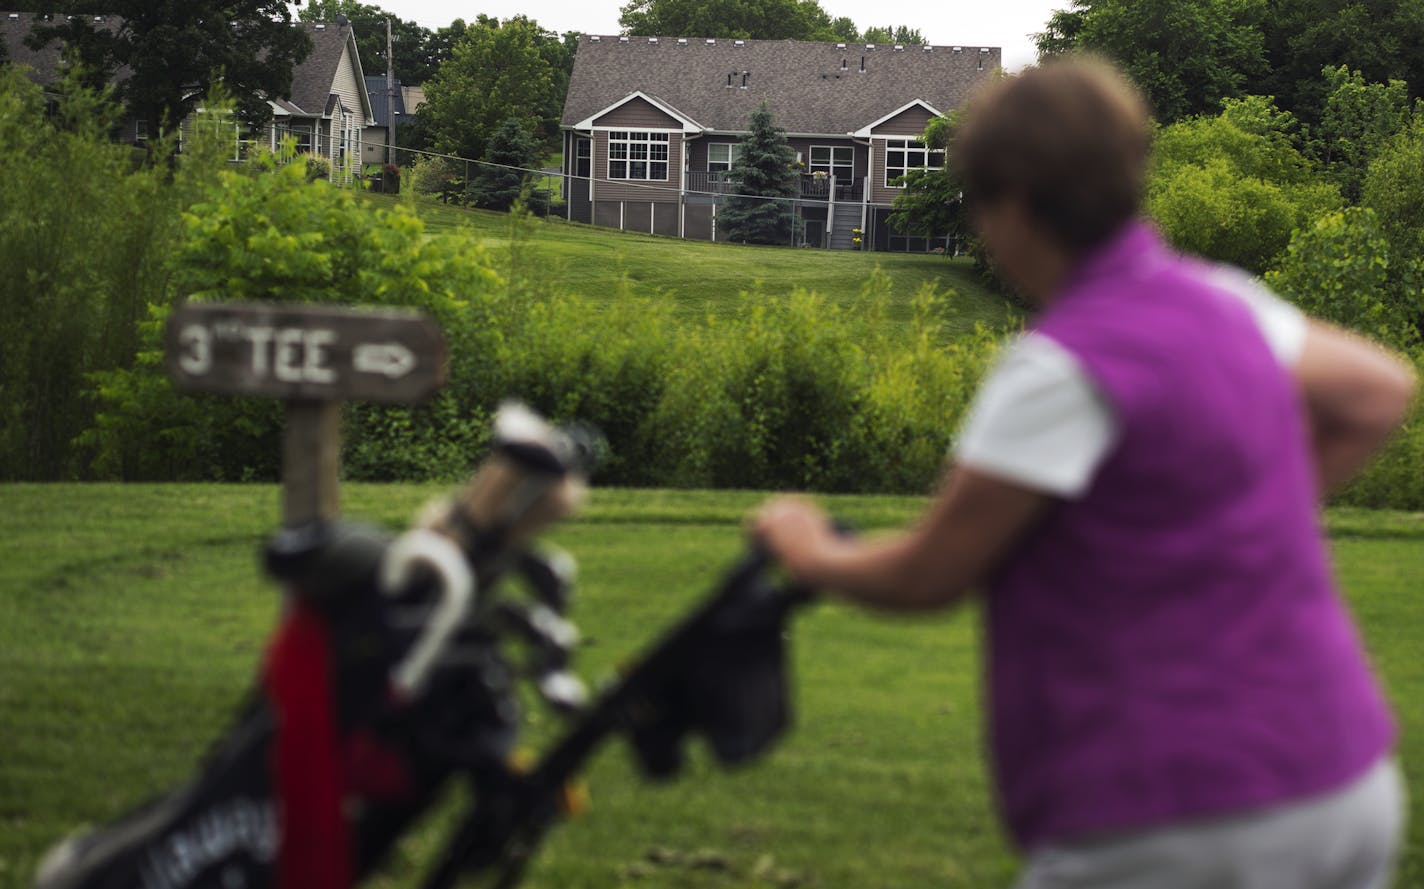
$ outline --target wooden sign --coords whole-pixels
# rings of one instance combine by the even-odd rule
[[[416,403],[431,398],[445,379],[445,343],[436,325],[424,314],[389,310],[369,311],[305,304],[186,303],[176,308],[167,326],[167,366],[175,385],[182,390],[275,397],[288,400],[333,401],[359,400],[392,403]]]
[[[166,365],[173,382],[180,390],[274,397],[286,401],[283,466],[283,518],[288,527],[333,519],[339,510],[340,402],[356,400],[407,404],[426,400],[438,390],[445,377],[445,344],[437,326],[422,313],[392,310],[369,311],[309,304],[186,303],[175,308],[166,328]]]

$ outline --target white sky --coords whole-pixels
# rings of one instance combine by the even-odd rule
[[[1055,9],[1068,7],[1070,0],[980,0],[927,4],[919,0],[878,0],[872,4],[847,0],[821,0],[821,6],[833,17],[847,16],[862,30],[869,26],[906,25],[918,29],[931,44],[942,45],[998,46],[1003,48],[1004,67],[1014,71],[1036,60],[1031,35],[1041,30]],[[546,29],[560,33],[567,31],[609,35],[618,33],[619,10],[626,0],[487,0],[473,5],[465,0],[374,0],[375,4],[396,15],[430,28],[442,27],[459,17],[471,22],[480,12],[503,19],[522,13],[531,17]]]

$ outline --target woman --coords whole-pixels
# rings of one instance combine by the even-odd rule
[[[886,540],[838,538],[815,506],[796,497],[773,500],[756,516],[755,529],[795,578],[873,608],[914,611],[943,608],[982,588],[987,632],[990,746],[1003,818],[1027,858],[1020,887],[1373,887],[1387,884],[1402,830],[1402,793],[1389,714],[1331,577],[1316,515],[1321,497],[1353,476],[1398,424],[1414,393],[1413,371],[1399,359],[1344,331],[1307,319],[1242,273],[1175,254],[1138,218],[1150,143],[1150,124],[1140,97],[1104,64],[1071,59],[1001,81],[970,105],[953,150],[973,222],[999,274],[1035,304],[1036,320],[989,376],[958,439],[946,483],[918,524]]]

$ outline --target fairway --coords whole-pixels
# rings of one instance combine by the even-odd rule
[[[39,853],[70,828],[107,819],[188,775],[249,684],[277,609],[277,593],[257,573],[257,545],[279,512],[278,488],[268,485],[0,485],[0,883],[3,889],[27,887]],[[977,626],[972,610],[932,620],[876,620],[839,607],[818,606],[794,626],[796,728],[769,757],[735,773],[721,772],[699,752],[681,779],[654,787],[637,778],[624,748],[612,745],[596,759],[588,776],[594,805],[585,817],[556,829],[525,885],[553,889],[567,887],[1004,887],[1016,866],[995,825],[980,755]],[[595,490],[587,510],[551,535],[579,559],[581,580],[573,615],[587,639],[575,666],[589,680],[605,675],[695,602],[741,549],[741,519],[762,493]],[[1402,724],[1402,760],[1415,789],[1411,841],[1398,886],[1424,886],[1424,664],[1417,655],[1424,643],[1424,516],[1337,510],[1327,515],[1339,570]],[[347,514],[397,528],[439,487],[348,485],[344,495]],[[833,511],[868,530],[897,525],[918,512],[919,498],[827,497]],[[406,843],[376,886],[413,887],[444,836],[437,818]],[[536,713],[532,736],[547,737],[554,729],[547,714]]]
[[[560,291],[578,294],[595,300],[612,299],[629,292],[672,300],[675,319],[700,324],[709,317],[726,318],[743,311],[744,294],[781,298],[795,288],[818,293],[837,305],[853,301],[875,274],[884,275],[894,296],[888,321],[903,324],[912,316],[911,298],[924,286],[933,286],[944,297],[943,320],[949,338],[981,322],[997,328],[1011,322],[1012,311],[1004,299],[988,290],[969,259],[928,255],[747,246],[653,236],[571,223],[555,218],[526,220],[512,229],[508,214],[363,193],[361,198],[382,207],[403,203],[416,211],[430,233],[462,232],[492,250],[508,249],[512,241],[525,252],[520,267]]]

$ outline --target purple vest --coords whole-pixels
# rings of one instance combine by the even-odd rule
[[[1116,446],[1083,498],[1059,504],[992,581],[986,604],[994,763],[1006,822],[1021,847],[1270,806],[1342,786],[1378,759],[1392,743],[1392,722],[1331,576],[1318,519],[1316,486],[1301,405],[1292,381],[1273,356],[1244,304],[1204,282],[1204,266],[1171,253],[1147,226],[1133,224],[1085,262],[1034,327],[1070,351],[1109,401],[1121,429]]]

